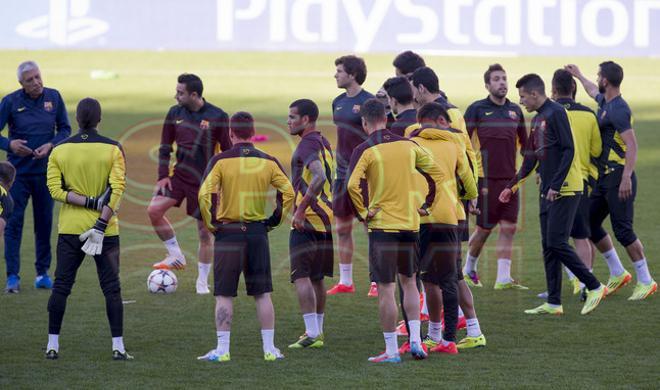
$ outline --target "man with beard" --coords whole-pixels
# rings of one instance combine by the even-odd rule
[[[497,279],[495,285],[495,290],[512,289],[528,289],[513,280],[511,276],[512,249],[519,209],[518,193],[514,194],[509,203],[501,203],[498,199],[499,194],[516,174],[516,155],[519,148],[527,143],[527,135],[524,117],[520,107],[506,98],[508,90],[507,75],[503,67],[499,64],[490,65],[484,75],[484,83],[489,95],[484,99],[476,101],[469,106],[465,114],[466,126],[474,147],[480,157],[478,185],[479,189],[478,208],[481,212],[477,217],[475,230],[470,239],[468,254],[463,272],[467,283],[473,287],[482,287],[477,271],[478,258],[493,229],[499,224],[499,235],[496,247],[498,262]]]
[[[158,179],[153,197],[147,211],[151,222],[158,236],[164,243],[168,253],[165,259],[152,266],[157,269],[185,269],[186,259],[177,241],[174,229],[164,214],[172,207],[179,207],[186,199],[186,213],[197,220],[197,230],[200,241],[198,252],[198,277],[196,283],[196,293],[201,294],[209,294],[208,281],[213,254],[213,236],[204,226],[198,207],[198,191],[207,164],[212,157],[218,144],[223,152],[232,146],[228,131],[228,115],[221,109],[209,103],[202,97],[203,87],[201,79],[193,74],[183,74],[178,77],[175,98],[178,104],[170,108],[165,120],[159,153]],[[173,142],[177,144],[176,161],[172,174],[170,174],[170,158]]]
[[[566,69],[581,82],[588,94],[598,102],[598,118],[603,146],[599,166],[601,174],[590,199],[590,218],[591,240],[606,259],[610,272],[608,287],[610,295],[631,281],[632,277],[623,267],[613,246],[612,239],[601,225],[609,214],[615,237],[626,250],[636,270],[638,282],[629,300],[642,300],[657,291],[657,284],[650,275],[642,243],[637,237],[633,229],[634,200],[636,195],[637,180],[634,172],[638,147],[632,124],[633,120],[630,108],[621,95],[620,86],[623,79],[623,70],[621,66],[611,61],[600,63],[597,84],[590,81],[584,76],[576,65],[567,65]]]
[[[363,128],[360,115],[360,110],[363,103],[374,96],[362,88],[367,75],[366,64],[362,58],[353,55],[341,56],[335,60],[336,71],[335,76],[337,87],[346,91],[335,98],[332,104],[333,120],[337,128],[336,169],[336,177],[333,184],[333,209],[338,237],[340,281],[327,291],[327,295],[335,295],[339,293],[355,293],[352,275],[353,240],[352,236],[354,212],[346,187],[348,167],[353,150],[367,138],[367,134]]]

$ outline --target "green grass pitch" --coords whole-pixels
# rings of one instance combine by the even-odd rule
[[[32,210],[26,212],[22,251],[22,292],[17,295],[0,294],[0,388],[208,388],[215,387],[333,388],[422,387],[431,385],[465,388],[530,388],[657,387],[660,343],[658,297],[635,303],[627,302],[632,286],[605,300],[593,315],[579,316],[580,303],[565,286],[563,318],[527,318],[522,311],[540,303],[535,294],[545,289],[536,203],[538,193],[532,180],[526,184],[519,232],[515,239],[513,275],[532,288],[528,291],[493,292],[496,267],[494,240],[490,239],[479,266],[486,287],[474,290],[477,311],[488,347],[451,357],[434,355],[419,363],[408,358],[399,366],[371,365],[366,358],[384,349],[375,299],[365,297],[368,289],[366,236],[362,228],[356,227],[355,279],[357,294],[328,297],[325,330],[327,345],[323,350],[290,351],[285,348],[305,330],[294,291],[288,280],[288,227],[282,227],[270,234],[276,317],[276,343],[286,355],[286,360],[272,364],[262,360],[260,333],[252,301],[241,292],[236,302],[231,341],[232,362],[221,365],[199,363],[194,359],[216,345],[212,297],[194,294],[196,239],[195,225],[178,210],[171,213],[178,237],[193,267],[177,273],[180,283],[177,293],[168,296],[148,294],[145,283],[151,264],[164,256],[164,249],[148,224],[146,207],[156,176],[155,154],[159,143],[161,122],[173,99],[176,76],[185,71],[199,74],[205,83],[205,98],[231,113],[241,109],[251,111],[260,123],[258,131],[271,138],[258,146],[278,157],[286,167],[296,140],[287,135],[285,121],[290,101],[303,97],[313,98],[322,109],[321,130],[334,144],[335,136],[330,120],[330,102],[338,94],[333,77],[335,54],[168,52],[162,53],[113,52],[2,52],[0,59],[0,96],[19,88],[14,75],[17,63],[30,58],[39,62],[46,85],[62,91],[72,120],[77,101],[88,95],[99,99],[104,109],[101,132],[121,140],[127,153],[129,185],[120,215],[122,247],[121,276],[125,306],[125,342],[136,361],[114,363],[110,358],[110,336],[93,260],[85,260],[68,303],[60,341],[60,360],[45,361],[42,348],[46,345],[48,291],[36,291],[32,285],[34,252]],[[620,59],[626,73],[622,92],[632,107],[640,149],[637,169],[639,188],[636,205],[636,231],[644,243],[652,272],[659,279],[660,229],[657,196],[660,186],[656,176],[660,167],[660,96],[660,59]],[[524,73],[537,72],[549,83],[553,70],[575,60],[587,75],[595,76],[599,58],[472,58],[428,57],[429,65],[438,72],[443,90],[463,111],[471,101],[486,96],[481,75],[489,63],[500,62],[507,68],[513,101],[518,101],[514,83]],[[366,55],[369,72],[365,87],[373,93],[392,72],[392,55]],[[115,71],[119,77],[112,80],[92,80],[89,72],[96,69]],[[607,279],[607,268],[599,257],[594,271],[601,280]],[[626,267],[633,272],[623,248],[617,247]],[[577,99],[595,107],[581,89]],[[5,286],[5,272],[1,272],[0,285]]]

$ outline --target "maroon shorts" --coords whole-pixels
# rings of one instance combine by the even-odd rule
[[[333,182],[332,204],[333,214],[336,217],[350,217],[354,216],[354,210],[350,196],[347,190],[346,183],[347,179],[335,179]]]
[[[195,185],[190,184],[184,181],[176,175],[171,177],[172,191],[166,188],[163,195],[169,198],[177,200],[176,207],[180,207],[184,199],[186,200],[186,214],[201,221],[201,214],[199,210],[198,198],[199,184]]]
[[[479,178],[478,187],[479,192],[478,203],[478,207],[481,212],[476,218],[476,225],[485,229],[492,229],[502,220],[508,221],[513,223],[517,223],[519,208],[519,197],[517,191],[512,195],[509,203],[501,203],[499,200],[499,195],[506,187],[510,180],[506,179],[491,179]]]

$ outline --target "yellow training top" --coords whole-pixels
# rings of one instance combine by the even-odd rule
[[[125,175],[126,171],[124,154],[120,144],[114,140],[101,136],[95,129],[83,130],[58,144],[53,149],[49,157],[47,171],[47,185],[51,195],[54,200],[64,203],[60,210],[58,225],[58,234],[81,234],[91,228],[99,217],[101,212],[66,203],[67,192],[71,191],[86,196],[98,196],[110,185],[112,192],[108,205],[115,213],[110,219],[105,233],[106,237],[119,235],[118,222],[116,213],[126,185]]]
[[[270,229],[279,226],[291,208],[294,195],[292,186],[279,162],[273,157],[256,148],[250,143],[238,143],[228,150],[213,157],[209,163],[199,191],[199,205],[201,214],[207,228],[212,231],[216,230],[215,222],[264,222]],[[276,199],[276,205],[272,215],[268,218],[265,213],[268,192],[271,186],[277,190]]]

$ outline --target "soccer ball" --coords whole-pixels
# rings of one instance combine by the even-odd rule
[[[177,277],[172,271],[168,270],[155,270],[148,275],[147,283],[147,287],[150,293],[161,293],[165,294],[174,293],[177,287]]]

